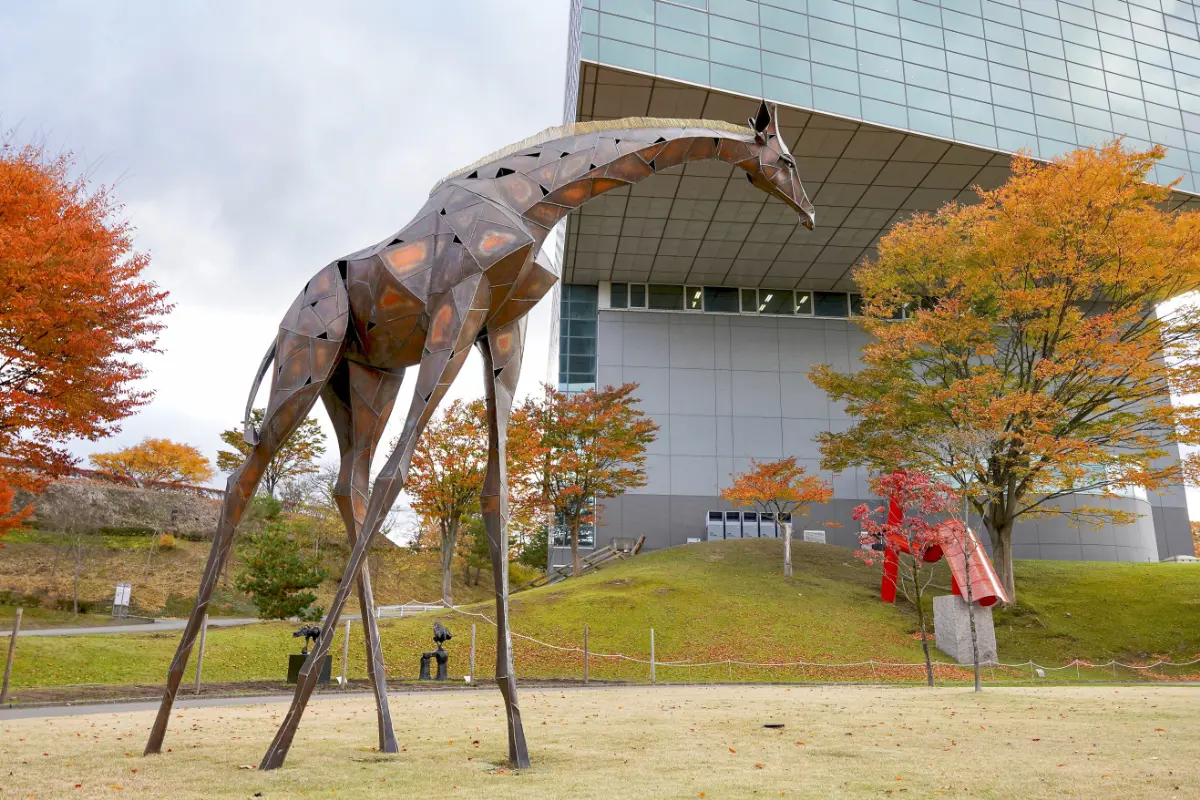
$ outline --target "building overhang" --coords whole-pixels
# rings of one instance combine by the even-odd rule
[[[798,224],[796,212],[752,186],[737,168],[717,161],[695,162],[664,171],[633,186],[600,196],[569,216],[562,276],[566,283],[595,284],[603,281],[853,291],[852,268],[873,255],[879,238],[888,228],[918,212],[933,211],[949,202],[972,202],[978,198],[970,187],[995,188],[1007,180],[1012,155],[780,104],[779,124],[795,158],[800,177],[817,210],[817,227],[810,232]],[[742,124],[755,113],[761,100],[585,62],[581,64],[575,119],[585,121],[633,116],[716,119]],[[1173,192],[1171,207],[1200,208],[1200,198]]]

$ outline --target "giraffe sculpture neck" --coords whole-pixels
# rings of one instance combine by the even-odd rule
[[[492,199],[525,221],[532,237],[541,241],[556,222],[591,199],[609,191],[637,183],[657,173],[691,161],[718,160],[748,168],[756,163],[760,148],[750,128],[717,128],[699,124],[680,127],[617,128],[578,134],[534,144],[478,167],[466,176],[451,178],[434,192],[439,193],[445,186],[455,186]]]

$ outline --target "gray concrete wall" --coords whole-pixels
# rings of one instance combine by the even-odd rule
[[[753,458],[766,459],[795,456],[800,464],[833,483],[834,499],[797,522],[796,529],[825,529],[829,543],[856,546],[858,529],[850,517],[855,504],[878,501],[870,497],[864,469],[834,474],[819,469],[819,453],[813,437],[822,430],[845,430],[850,422],[843,409],[812,384],[806,375],[813,364],[824,363],[852,370],[867,336],[850,320],[837,320],[602,309],[599,313],[598,385],[638,382],[641,405],[660,427],[658,439],[647,452],[648,485],[605,503],[596,546],[603,547],[615,536],[647,536],[647,548],[672,546],[703,534],[706,511],[729,508],[717,495]],[[1061,515],[1027,522],[1014,531],[1014,555],[1019,558],[1132,561],[1154,561],[1174,553],[1180,529],[1188,532],[1187,509],[1179,495],[1154,495],[1149,501],[1135,499],[1067,498],[1059,504],[1066,509],[1077,503],[1115,505],[1139,514],[1138,522],[1126,526],[1072,527]],[[826,520],[842,523],[840,529],[822,524]],[[564,563],[556,548],[551,561]]]

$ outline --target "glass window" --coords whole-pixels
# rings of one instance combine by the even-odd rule
[[[601,0],[601,10],[606,12],[619,14],[641,20],[653,21],[654,15],[654,5],[653,0]]]
[[[707,18],[705,14],[665,3],[659,2],[656,6],[656,20],[659,25],[664,25],[698,34],[707,34]]]
[[[758,8],[757,3],[750,0],[709,0],[709,11],[713,14],[717,14],[754,23],[758,23]]]
[[[602,13],[600,17],[600,36],[621,40],[634,44],[652,47],[654,43],[654,35],[653,26],[647,23]]]
[[[757,48],[759,44],[759,31],[756,25],[718,17],[710,17],[710,35],[715,38],[721,39]]]
[[[709,312],[737,313],[739,309],[738,299],[739,295],[737,288],[717,287],[704,287],[704,309]]]
[[[863,297],[859,294],[849,294],[850,312],[851,316],[862,316],[863,310]]]
[[[741,289],[741,311],[751,313],[756,312],[757,308],[757,297],[755,289]]]
[[[667,27],[657,27],[656,32],[657,47],[661,50],[666,50],[699,58],[708,58],[708,39],[702,36],[681,32]]]
[[[846,293],[822,292],[814,292],[814,307],[816,316],[847,318],[849,310]]]
[[[683,287],[678,285],[670,285],[650,284],[649,289],[649,308],[659,310],[683,310]]]
[[[789,315],[793,313],[794,300],[792,290],[761,289],[758,308],[759,313],[768,314],[784,314]]]
[[[699,287],[690,286],[685,289],[685,306],[687,310],[703,310],[703,290]]]
[[[628,285],[624,283],[612,283],[610,294],[610,306],[613,308],[619,308],[623,309],[628,307]]]
[[[656,53],[657,73],[665,77],[674,78],[703,85],[709,84],[709,62],[705,60],[659,51]]]
[[[630,284],[629,288],[630,292],[629,308],[646,308],[646,288],[645,284]]]
[[[794,313],[800,315],[812,315],[813,311],[812,296],[810,291],[795,291]]]
[[[582,337],[595,338],[597,330],[597,324],[594,316],[590,319],[580,319],[577,317],[571,320],[570,335],[573,339],[577,337]]]
[[[761,68],[760,51],[757,47],[749,47],[731,43],[717,39],[710,39],[710,56],[712,61],[758,72]]]

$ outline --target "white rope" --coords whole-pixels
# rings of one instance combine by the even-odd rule
[[[925,662],[908,663],[879,661],[872,659],[857,662],[835,663],[814,662],[803,660],[780,662],[754,662],[730,659],[716,661],[694,662],[686,660],[664,661],[655,659],[654,665],[662,667],[698,668],[734,665],[739,666],[776,668],[799,667],[842,668],[866,666],[875,666],[899,668],[925,668]],[[1118,666],[1136,670],[1147,670],[1159,666],[1185,667],[1200,664],[1200,658],[1185,662],[1160,661],[1149,665],[1129,665],[1113,660],[1103,664],[1085,662],[1075,659],[1063,666],[1055,667],[1041,665],[1031,660],[1021,663],[981,662],[980,667],[1021,668],[1038,668],[1048,671],[1060,671],[1076,666],[1098,669]],[[435,602],[411,601],[403,605],[420,605],[440,607],[465,616],[479,617],[495,627],[495,622],[484,613],[470,611],[439,600]],[[534,637],[510,631],[511,637],[533,643],[560,652],[584,653],[583,648],[576,646],[562,646],[543,641]],[[622,660],[640,664],[651,665],[650,660],[619,653],[604,653],[588,650],[588,657]],[[932,666],[958,667],[965,668],[974,665],[949,662],[931,661]]]

